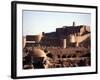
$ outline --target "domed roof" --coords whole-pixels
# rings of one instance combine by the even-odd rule
[[[46,57],[46,53],[42,50],[38,48],[34,48],[32,52],[34,53],[32,53],[33,57]]]

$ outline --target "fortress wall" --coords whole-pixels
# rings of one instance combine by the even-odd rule
[[[66,39],[59,39],[49,38],[45,38],[41,40],[41,44],[42,46],[55,47],[59,47],[66,48]]]

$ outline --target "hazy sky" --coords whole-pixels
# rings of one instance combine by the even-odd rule
[[[73,13],[67,12],[69,13],[65,12],[67,13],[63,12],[54,12],[38,11],[32,11],[24,10],[23,13],[23,33],[24,37],[26,35],[33,35],[40,34],[42,32],[50,32],[55,31],[57,27],[67,26],[71,26],[73,22],[73,20],[76,24],[77,25],[89,25],[90,27],[91,23],[91,14],[77,13]]]

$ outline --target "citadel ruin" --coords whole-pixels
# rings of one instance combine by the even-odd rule
[[[56,31],[54,32],[50,32],[48,33],[42,32],[42,35],[27,35],[24,37],[23,38],[23,67],[24,69],[29,68],[34,68],[32,67],[33,65],[30,66],[31,62],[29,61],[31,61],[30,57],[28,62],[26,58],[29,53],[30,55],[30,51],[34,49],[34,48],[37,49],[37,48],[43,50],[47,56],[48,58],[49,56],[49,62],[52,64],[48,67],[52,68],[63,67],[68,67],[85,66],[90,66],[91,64],[91,54],[90,50],[91,44],[91,35],[90,26],[82,25],[76,26],[74,21],[72,26],[64,26],[60,28],[56,28]],[[28,65],[28,67],[24,67],[27,65]],[[26,54],[27,52],[27,56]]]

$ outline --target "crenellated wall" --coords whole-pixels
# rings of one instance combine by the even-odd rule
[[[81,25],[79,26],[73,26],[75,27],[69,26],[65,26],[61,28],[57,28],[56,31],[57,32],[46,33],[42,32],[44,33],[41,35],[27,35],[26,37],[26,41],[24,39],[24,43],[23,44],[25,44],[25,43],[26,42],[26,44],[32,45],[34,46],[35,44],[38,45],[48,47],[59,47],[63,48],[72,47],[79,47],[80,46],[80,42],[81,43],[86,40],[86,39],[90,37],[90,27],[89,26]]]

